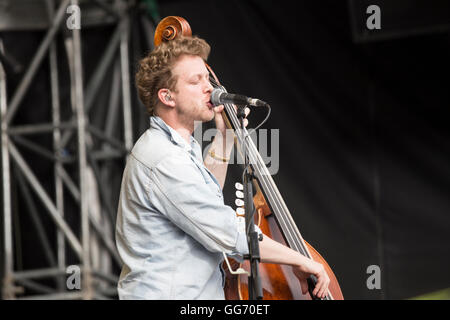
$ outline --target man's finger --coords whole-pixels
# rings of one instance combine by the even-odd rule
[[[322,292],[323,286],[323,281],[320,277],[317,282],[313,291],[313,295],[317,297],[320,297],[320,293]]]
[[[223,105],[219,105],[219,106],[214,107],[214,111],[217,113],[222,112],[224,108],[224,107]]]
[[[323,298],[325,296],[327,289],[328,285],[328,281],[325,279],[323,279],[320,284],[319,288],[318,289],[317,296],[321,298]]]
[[[248,116],[250,112],[250,108],[246,107],[245,110],[245,116]]]

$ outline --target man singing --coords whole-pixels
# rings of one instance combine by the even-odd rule
[[[150,126],[134,145],[124,170],[119,202],[116,229],[116,241],[119,253],[124,263],[118,285],[119,299],[224,299],[222,262],[223,253],[240,261],[248,251],[246,235],[238,226],[238,219],[234,210],[224,204],[222,190],[225,180],[229,156],[233,147],[233,138],[226,135],[226,127],[222,116],[223,106],[214,107],[209,100],[213,88],[209,81],[209,74],[205,64],[211,47],[203,40],[197,37],[181,37],[172,41],[163,43],[140,61],[136,82],[140,98],[150,114]],[[325,296],[330,280],[322,265],[265,236],[260,243],[261,262],[286,264],[291,265],[301,284],[303,293],[307,292],[306,278],[314,274],[318,280],[313,294],[320,298]],[[199,145],[192,136],[195,121],[205,122],[215,120],[217,131],[208,154],[204,159]]]

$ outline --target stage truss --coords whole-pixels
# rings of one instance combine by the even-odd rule
[[[132,97],[131,76],[129,61],[130,35],[130,9],[140,4],[133,1],[118,0],[104,1],[90,1],[91,6],[83,10],[84,1],[66,0],[59,1],[44,0],[40,1],[12,1],[4,7],[11,11],[9,17],[14,23],[10,28],[21,30],[24,24],[46,29],[45,35],[10,99],[7,98],[8,79],[5,69],[8,48],[2,45],[1,34],[6,25],[0,23],[0,50],[3,56],[0,66],[1,153],[3,212],[3,268],[2,299],[100,299],[117,298],[117,275],[112,272],[113,266],[120,267],[121,263],[114,241],[114,229],[118,194],[107,188],[111,175],[121,175],[114,166],[108,165],[108,161],[126,158],[133,144]],[[45,58],[49,58],[51,97],[51,117],[46,122],[21,125],[13,125],[15,114],[24,107],[22,102],[27,91],[33,84],[35,75]],[[14,219],[26,214],[30,215],[44,252],[47,268],[17,270],[15,261],[16,253]],[[97,24],[107,24],[115,28],[100,59],[88,82],[83,76],[82,45],[83,27]],[[57,43],[57,34],[65,33],[64,45],[70,72],[71,104],[61,105]],[[95,113],[95,99],[99,89],[107,74],[112,74],[108,105],[109,110],[101,126],[95,126],[88,116]],[[33,166],[20,149],[31,151],[42,161],[46,161],[53,167],[52,188],[46,187],[33,171]],[[13,18],[14,12],[19,12],[28,4],[30,10],[35,10],[38,5],[47,12],[46,22],[33,17],[33,22]],[[64,215],[68,205],[64,201],[67,192],[78,204],[76,211],[79,221],[79,228],[77,233]],[[78,6],[82,8],[81,28],[68,29],[68,6]],[[48,214],[56,229],[57,245],[50,243],[41,218]],[[52,134],[53,151],[32,141],[28,137],[41,134]],[[27,209],[17,212],[12,202],[18,189]],[[143,15],[142,20],[146,23],[147,40],[153,38],[154,23]],[[78,263],[67,263],[67,251],[76,256]],[[71,113],[71,119],[67,121],[60,120],[62,111]],[[115,137],[118,126],[123,128],[122,139]],[[35,199],[39,199],[45,210],[38,210]],[[55,285],[45,285],[40,282],[44,278]],[[93,139],[102,141],[99,147],[93,144]],[[68,165],[77,169],[67,170]],[[3,15],[9,15],[3,8]]]

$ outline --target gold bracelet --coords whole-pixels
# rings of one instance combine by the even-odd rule
[[[226,162],[230,160],[229,158],[224,158],[216,155],[214,150],[210,149],[208,152],[211,157],[217,160],[219,160],[223,162]]]

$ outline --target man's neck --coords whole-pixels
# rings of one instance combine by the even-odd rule
[[[169,126],[173,129],[189,144],[190,144],[191,140],[191,136],[194,130],[194,124],[190,125],[184,124],[177,120],[167,116],[160,116],[161,119]]]
[[[174,130],[180,134],[180,135],[188,144],[189,145],[191,141],[191,137],[193,130],[188,129],[183,126],[179,126],[173,127],[175,126],[170,125]]]

